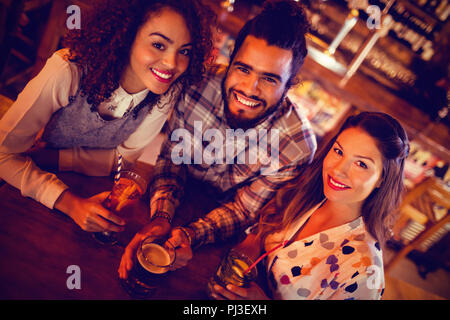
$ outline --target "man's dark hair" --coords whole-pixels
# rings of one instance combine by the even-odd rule
[[[293,55],[291,66],[291,75],[287,86],[289,87],[296,84],[296,76],[305,59],[307,52],[305,35],[309,30],[310,26],[303,8],[299,3],[292,0],[279,0],[277,1],[269,1],[265,2],[261,13],[246,23],[239,33],[236,39],[234,48],[230,58],[230,65],[247,36],[251,35],[257,38],[266,40],[269,45],[274,45],[283,49],[291,50]]]

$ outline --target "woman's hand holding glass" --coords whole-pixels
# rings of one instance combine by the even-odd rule
[[[124,230],[125,221],[107,209],[103,207],[102,203],[106,198],[110,192],[103,192],[87,199],[84,199],[73,194],[70,190],[65,190],[55,203],[55,208],[65,213],[70,217],[84,230],[90,232],[98,232],[107,231],[120,232]]]

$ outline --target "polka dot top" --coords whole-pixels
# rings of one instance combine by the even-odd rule
[[[367,300],[372,299],[380,299],[384,291],[384,276],[382,260],[382,252],[378,242],[374,239],[366,229],[362,216],[355,220],[343,225],[331,228],[313,235],[301,240],[295,241],[280,249],[268,255],[267,263],[269,286],[272,290],[274,299],[294,300],[301,299],[315,300],[322,299],[348,300],[359,299]],[[278,239],[278,243],[292,238],[312,214],[321,205],[319,204],[292,224],[290,229],[282,234],[276,234],[267,240],[274,243]]]

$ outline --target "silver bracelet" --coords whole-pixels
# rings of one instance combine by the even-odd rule
[[[172,222],[172,219],[170,215],[168,213],[162,212],[157,212],[152,216],[151,221],[152,221],[156,218],[158,217],[163,218],[167,220],[168,220],[169,224],[173,223]]]

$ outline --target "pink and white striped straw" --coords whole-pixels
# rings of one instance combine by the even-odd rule
[[[120,178],[122,166],[122,156],[120,153],[118,156],[117,168],[116,173],[114,179],[114,183],[118,183],[118,182]]]

